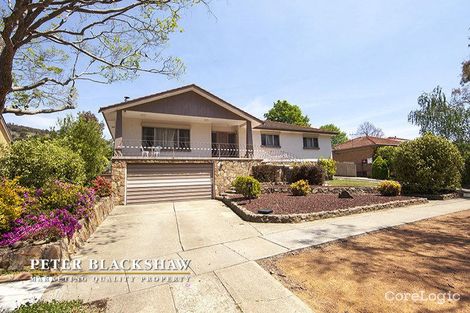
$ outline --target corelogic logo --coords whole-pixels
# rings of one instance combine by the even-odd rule
[[[37,281],[53,281],[57,280],[64,281],[87,281],[92,278],[95,282],[133,282],[137,280],[143,282],[180,282],[189,281],[191,273],[190,268],[191,260],[187,259],[113,259],[109,260],[101,259],[88,259],[85,261],[78,259],[69,260],[63,259],[31,259],[31,268],[33,275],[32,280]]]
[[[427,293],[423,290],[413,293],[407,292],[399,292],[387,291],[385,294],[385,299],[388,301],[404,301],[421,302],[425,302],[429,301],[438,303],[439,304],[443,304],[447,302],[459,301],[461,296],[457,293],[451,293],[450,291],[446,292],[436,293]]]

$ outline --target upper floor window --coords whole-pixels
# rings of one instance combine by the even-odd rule
[[[190,148],[190,130],[188,129],[162,128],[144,127],[142,129],[142,140],[144,146],[151,146],[155,147],[159,146],[163,149],[176,148]]]
[[[261,144],[262,146],[271,147],[280,147],[280,144],[279,135],[273,134],[261,134]]]
[[[319,148],[318,138],[308,137],[303,137],[303,148],[306,149],[315,149]]]

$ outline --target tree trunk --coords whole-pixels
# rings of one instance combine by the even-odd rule
[[[14,50],[12,46],[5,43],[1,49],[0,56],[0,114],[4,110],[8,93],[11,91],[13,80],[12,76],[13,64]]]

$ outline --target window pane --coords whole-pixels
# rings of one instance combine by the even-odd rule
[[[316,149],[317,148],[319,147],[318,138],[313,138],[313,145]]]
[[[179,132],[179,147],[182,148],[190,148],[190,130],[186,129],[180,129]]]
[[[273,136],[271,135],[267,135],[266,138],[267,139],[266,142],[268,146],[272,146],[273,144]]]
[[[274,141],[274,146],[278,146],[276,147],[280,146],[280,144],[279,135],[273,135]]]
[[[267,135],[263,134],[261,136],[261,144],[264,146],[266,146],[267,142],[266,141],[266,136]]]
[[[147,127],[143,127],[142,130],[142,145],[146,147],[151,146],[153,146],[154,140],[154,128]]]

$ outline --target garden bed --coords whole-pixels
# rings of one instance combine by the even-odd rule
[[[111,197],[107,197],[99,200],[92,208],[88,217],[80,220],[80,228],[75,232],[71,238],[66,237],[55,241],[42,240],[33,242],[20,241],[9,247],[0,248],[0,268],[13,271],[23,270],[25,266],[30,265],[32,259],[70,259],[70,255],[76,252],[88,239],[95,230],[113,209],[113,201]]]
[[[312,193],[337,194],[343,190],[353,193],[364,194],[377,194],[377,186],[326,186],[328,185],[321,186],[315,185],[311,185]],[[272,183],[262,182],[261,185],[261,193],[285,193],[290,192],[290,184],[283,182]]]
[[[400,196],[396,197],[389,197],[373,194],[354,194],[354,199],[340,199],[337,194],[310,194],[307,196],[293,196],[288,193],[273,193],[269,194],[262,194],[259,198],[251,200],[246,200],[236,195],[220,198],[229,207],[244,220],[252,222],[281,223],[295,223],[347,215],[364,212],[427,203],[427,199]],[[268,214],[259,214],[257,209],[272,209],[274,213]]]
[[[259,198],[251,200],[245,200],[237,201],[237,204],[241,205],[253,213],[257,213],[259,209],[269,208],[273,210],[273,214],[281,214],[308,213],[326,211],[332,211],[340,209],[347,209],[362,206],[384,203],[394,201],[408,200],[412,198],[406,196],[388,197],[375,194],[354,194],[354,198],[350,199],[343,199],[338,197],[338,194],[310,194],[306,196],[293,196],[288,193],[274,193],[270,194],[262,194]]]

